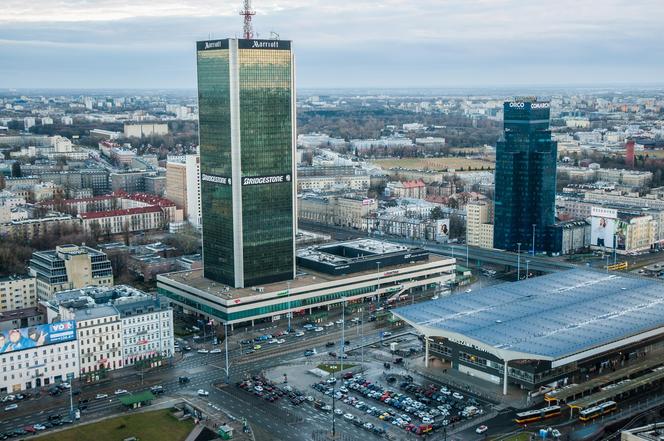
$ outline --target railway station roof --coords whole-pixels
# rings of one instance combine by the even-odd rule
[[[438,299],[395,309],[394,314],[412,325],[425,335],[444,337],[468,346],[475,346],[504,360],[525,359],[551,360],[555,367],[643,339],[664,333],[664,284],[654,280],[579,269],[550,274],[517,282],[500,284],[468,293],[457,293]]]

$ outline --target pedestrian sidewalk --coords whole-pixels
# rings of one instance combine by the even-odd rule
[[[434,366],[430,364],[428,368],[424,366],[424,357],[418,357],[412,359],[408,359],[404,368],[407,371],[412,371],[424,378],[433,381],[444,383],[477,396],[480,398],[497,404],[496,409],[499,410],[510,407],[520,409],[528,407],[534,403],[528,401],[525,393],[516,387],[508,386],[507,395],[503,395],[502,385],[496,385],[472,376],[462,373],[457,370],[447,366],[438,365]]]

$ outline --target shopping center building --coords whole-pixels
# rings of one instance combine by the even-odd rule
[[[352,241],[308,247],[297,252],[298,275],[291,280],[244,288],[235,288],[204,278],[202,269],[157,275],[157,284],[159,293],[168,297],[185,311],[231,325],[244,324],[254,324],[256,320],[275,321],[285,318],[288,312],[310,314],[319,311],[326,311],[334,304],[357,302],[376,297],[383,300],[428,290],[432,290],[453,280],[456,260],[431,254],[425,250],[371,239],[360,239]]]

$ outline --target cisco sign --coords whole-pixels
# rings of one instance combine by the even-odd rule
[[[231,178],[213,175],[206,174],[202,174],[201,176],[201,180],[204,181],[218,184],[227,185],[231,185],[232,183]]]
[[[278,183],[291,182],[291,174],[286,174],[284,175],[263,176],[255,177],[242,177],[242,185],[245,186],[255,185],[270,184]]]
[[[530,109],[546,109],[550,108],[550,103],[548,102],[536,102],[532,103],[528,103],[530,104]],[[525,102],[510,102],[509,105],[510,108],[514,108],[521,109],[525,108]]]

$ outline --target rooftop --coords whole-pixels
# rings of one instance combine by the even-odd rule
[[[623,434],[627,434],[631,435],[631,439],[638,439],[646,441],[661,441],[664,436],[664,422],[657,422],[659,423],[650,424],[648,425],[622,431]]]
[[[133,208],[114,210],[104,211],[90,212],[80,213],[79,216],[82,219],[96,219],[110,217],[130,215],[152,213],[159,213],[163,210],[159,207],[155,205],[153,206],[139,207]]]
[[[561,273],[555,273],[519,282],[501,284],[469,293],[459,293],[436,300],[399,308],[394,313],[429,335],[462,339],[502,358],[555,360],[644,333],[664,326],[664,284],[651,280],[576,269]]]
[[[207,279],[203,275],[203,269],[195,269],[158,275],[159,280],[167,279],[216,296],[225,300],[245,298],[262,294],[253,287],[239,288],[231,288],[224,284]],[[347,275],[337,276],[299,267],[296,279],[261,285],[265,294],[285,291],[289,289],[295,294],[301,289],[305,289],[313,285],[338,281],[350,277],[357,277],[369,274],[377,274],[376,267],[368,270]],[[427,263],[447,261],[452,261],[453,259],[438,255],[430,254]],[[388,266],[385,270],[390,273],[396,270],[409,267],[415,264],[408,263],[406,264]]]
[[[35,307],[30,307],[28,308],[16,309],[16,310],[0,312],[0,321],[16,320],[25,318],[38,316],[44,314],[39,308]]]

